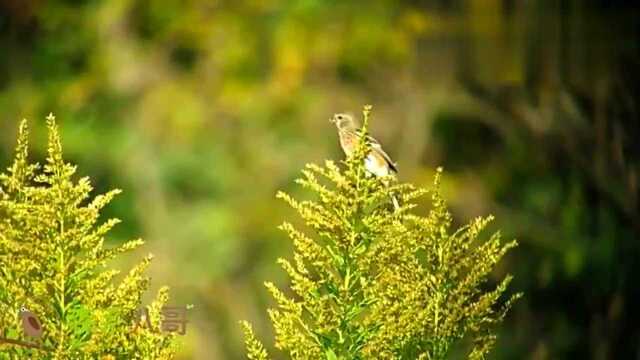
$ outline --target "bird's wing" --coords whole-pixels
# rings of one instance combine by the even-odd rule
[[[380,143],[374,138],[372,136],[368,135],[366,135],[366,139],[367,143],[373,146],[381,147]],[[356,134],[357,132],[358,137],[362,137],[363,133],[361,128],[357,128],[359,129],[356,129]]]
[[[40,329],[40,324],[36,318],[32,316],[29,316],[27,319],[27,320],[32,327],[33,329],[38,330]]]
[[[398,172],[396,165],[391,159],[389,155],[385,152],[379,144],[376,145],[378,146],[372,145],[372,150],[380,155],[384,158],[387,163],[389,167],[394,173]]]
[[[367,142],[371,147],[373,151],[384,158],[389,167],[394,173],[398,172],[396,165],[392,160],[388,154],[383,150],[381,145],[376,139],[369,135],[367,135],[366,138]],[[357,133],[360,138],[362,135],[362,130],[357,128]]]

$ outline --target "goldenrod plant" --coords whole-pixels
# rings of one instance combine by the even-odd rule
[[[161,309],[168,299],[168,289],[163,287],[148,307],[150,326],[138,326],[138,310],[141,306],[141,297],[148,287],[149,279],[144,273],[153,256],[148,256],[124,275],[120,282],[114,280],[120,271],[106,267],[109,261],[142,245],[143,240],[135,240],[113,247],[105,246],[105,236],[120,221],[113,218],[100,223],[100,212],[120,191],[114,190],[92,198],[92,186],[88,178],[75,179],[76,167],[64,161],[61,140],[55,118],[51,115],[47,117],[48,137],[48,154],[44,166],[28,161],[28,129],[26,120],[20,124],[15,160],[5,173],[0,174],[0,339],[0,359],[168,359],[173,357],[176,347],[174,334],[160,332]],[[18,314],[22,308],[36,315],[42,324],[42,336],[37,338],[30,337],[25,333]]]
[[[281,227],[292,240],[295,248],[292,260],[278,259],[290,278],[292,295],[269,282],[265,284],[278,306],[268,311],[275,333],[275,347],[294,359],[444,359],[454,355],[472,359],[484,359],[496,341],[495,329],[520,294],[503,296],[511,280],[509,275],[491,287],[487,279],[497,263],[508,250],[517,245],[515,241],[503,243],[499,232],[487,237],[482,231],[493,217],[478,218],[458,229],[452,229],[452,217],[440,192],[441,168],[437,170],[433,188],[429,190],[398,182],[391,183],[367,174],[363,161],[368,151],[367,136],[362,136],[356,152],[344,161],[343,168],[329,160],[322,166],[308,164],[298,183],[315,194],[315,199],[299,201],[282,192],[277,195],[297,210],[308,229],[303,231],[286,221]],[[266,348],[256,337],[250,324],[243,321],[248,359],[269,359]],[[429,194],[432,206],[425,216],[415,213],[415,200]],[[370,107],[365,107],[363,129],[366,135],[370,114]],[[390,194],[397,196],[401,205],[398,210],[390,202]]]

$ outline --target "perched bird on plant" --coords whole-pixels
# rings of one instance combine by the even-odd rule
[[[389,155],[383,150],[381,144],[374,138],[367,135],[367,145],[371,148],[365,159],[365,167],[368,172],[378,177],[383,178],[393,176],[398,172],[396,165],[391,159]],[[330,121],[335,124],[338,130],[340,144],[347,157],[350,157],[356,150],[360,139],[362,135],[362,130],[357,127],[352,116],[347,114],[339,113],[333,116]],[[399,207],[397,199],[392,194],[391,198],[396,211]],[[389,184],[385,179],[385,185]]]

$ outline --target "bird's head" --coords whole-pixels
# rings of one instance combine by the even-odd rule
[[[342,113],[338,113],[333,116],[330,120],[330,122],[334,123],[337,127],[340,130],[355,129],[355,123],[352,115]]]

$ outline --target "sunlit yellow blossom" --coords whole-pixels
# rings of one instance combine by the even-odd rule
[[[290,297],[269,281],[266,285],[278,306],[268,311],[275,331],[275,347],[285,352],[293,359],[443,359],[455,349],[465,351],[470,359],[481,359],[489,352],[495,341],[494,329],[520,294],[513,295],[502,302],[502,297],[511,279],[509,275],[490,290],[486,290],[488,276],[505,252],[516,245],[515,241],[503,243],[498,232],[487,239],[482,232],[493,217],[479,218],[457,230],[452,229],[452,217],[439,190],[442,169],[438,169],[432,189],[426,190],[403,183],[386,184],[379,178],[367,175],[363,160],[370,151],[362,139],[355,153],[344,161],[344,170],[329,160],[324,166],[308,165],[297,182],[316,195],[313,200],[296,200],[284,192],[277,195],[295,208],[307,225],[306,233],[286,221],[281,227],[292,240],[295,247],[293,262],[283,259],[277,260],[289,276],[294,297]],[[268,359],[264,346],[255,337],[248,323],[244,324],[249,359]],[[430,193],[432,206],[425,216],[411,211],[415,208],[414,200]],[[390,194],[397,194],[402,205],[396,211],[390,199]],[[365,135],[370,115],[370,107],[365,107],[363,131]]]
[[[142,245],[142,240],[133,240],[113,248],[104,246],[105,236],[119,221],[112,219],[99,223],[100,212],[120,191],[116,190],[91,198],[92,187],[88,178],[74,179],[76,167],[64,162],[61,142],[54,116],[47,116],[48,135],[48,154],[44,167],[28,161],[28,130],[26,120],[20,124],[15,160],[6,173],[0,174],[0,336],[27,342],[34,341],[25,337],[19,322],[18,310],[23,306],[35,314],[42,323],[43,333],[34,347],[28,347],[0,342],[0,359],[170,359],[175,352],[174,335],[155,331],[161,322],[161,308],[168,299],[168,288],[162,288],[148,309],[152,328],[132,330],[136,311],[150,280],[144,274],[151,260],[150,255],[131,270],[119,284],[112,281],[119,271],[105,269],[107,262]]]

